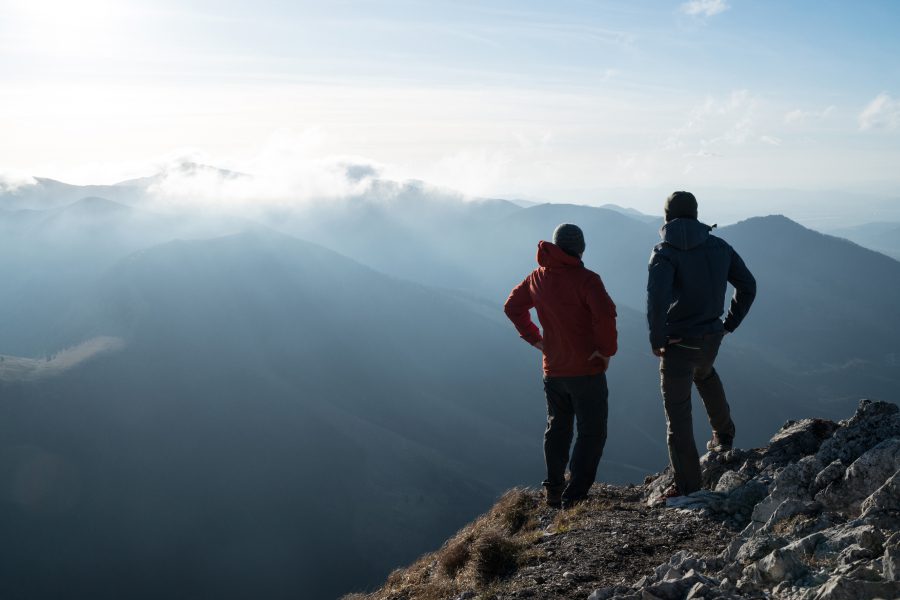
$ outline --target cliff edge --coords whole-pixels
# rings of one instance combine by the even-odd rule
[[[447,541],[441,549],[390,575],[383,587],[369,594],[352,594],[344,600],[502,600],[515,598],[613,600],[779,599],[792,600],[894,600],[900,598],[900,408],[895,404],[863,400],[852,417],[839,423],[815,418],[787,422],[763,448],[704,455],[702,462],[705,490],[669,501],[668,506],[651,506],[673,479],[669,471],[648,477],[643,485],[619,486],[595,484],[588,501],[567,512],[546,508],[538,490],[512,489],[488,512]]]

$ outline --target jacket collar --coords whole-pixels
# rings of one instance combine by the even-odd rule
[[[550,242],[544,241],[540,241],[538,245],[536,261],[541,267],[550,268],[583,266],[583,262],[580,258],[570,255],[565,252],[558,246]]]

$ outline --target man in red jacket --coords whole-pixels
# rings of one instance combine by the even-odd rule
[[[513,289],[504,306],[505,312],[524,340],[543,352],[544,387],[548,406],[548,420],[544,438],[544,451],[548,478],[543,482],[548,506],[568,508],[584,500],[595,479],[607,436],[608,392],[605,373],[610,359],[617,351],[616,310],[599,275],[585,268],[581,260],[585,247],[583,232],[574,224],[561,224],[554,230],[553,243],[542,241],[538,244],[537,259],[538,267]],[[543,332],[533,323],[529,311],[535,307]],[[570,462],[569,453],[576,419],[577,435]],[[568,463],[570,478],[566,486],[565,471]]]

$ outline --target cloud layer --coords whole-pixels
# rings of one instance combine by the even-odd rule
[[[0,171],[0,193],[12,192],[21,187],[27,185],[31,185],[35,183],[34,178],[28,175],[18,173],[10,171]]]
[[[381,173],[381,168],[376,162],[364,157],[325,155],[317,150],[318,142],[309,134],[280,133],[273,136],[261,150],[249,158],[228,164],[228,169],[216,168],[202,165],[217,164],[216,160],[200,152],[183,152],[175,155],[158,167],[159,173],[147,191],[159,208],[193,207],[198,208],[239,209],[266,208],[352,196],[366,192]]]
[[[895,99],[888,94],[883,92],[874,98],[863,110],[859,115],[858,120],[860,129],[864,131],[869,130],[897,130],[900,125],[900,100]]]
[[[797,124],[806,122],[822,120],[832,115],[836,110],[835,105],[830,105],[821,110],[809,110],[795,109],[785,114],[784,121],[787,124]]]
[[[685,3],[680,6],[680,11],[685,14],[692,16],[703,17],[710,17],[723,12],[731,7],[724,0],[692,0]]]

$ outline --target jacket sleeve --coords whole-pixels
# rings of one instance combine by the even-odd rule
[[[655,250],[651,256],[648,271],[647,298],[647,316],[649,328],[649,339],[652,348],[662,348],[666,346],[667,340],[667,332],[666,325],[668,309],[673,299],[673,285],[675,274],[675,268],[671,261]]]
[[[504,305],[504,312],[516,328],[522,338],[532,346],[543,339],[539,329],[533,322],[529,311],[534,306],[529,287],[530,275],[513,289]]]
[[[617,351],[616,307],[606,290],[601,278],[593,275],[586,286],[586,296],[585,301],[591,313],[592,333],[594,346],[599,353],[607,357],[615,355]]]
[[[756,280],[736,251],[732,250],[730,267],[728,274],[728,282],[734,286],[735,290],[727,315],[724,322],[724,328],[731,333],[738,327],[746,316],[756,296]]]

